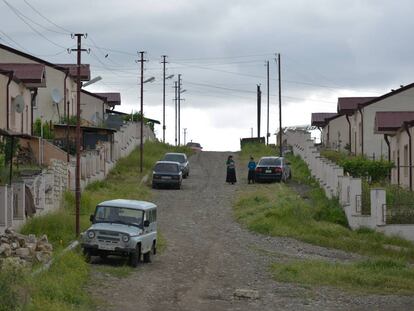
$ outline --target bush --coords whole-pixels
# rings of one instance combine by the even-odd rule
[[[53,139],[54,137],[53,129],[50,125],[49,122],[43,122],[43,124],[42,125],[41,119],[38,118],[34,123],[34,136],[36,136],[41,137],[42,133],[44,139]],[[42,131],[42,126],[43,128],[43,134]]]
[[[373,160],[369,160],[363,157],[356,157],[343,160],[339,163],[344,169],[344,170],[354,177],[365,177],[369,178],[371,182],[379,182],[384,180],[388,177],[390,170],[394,167],[394,163],[383,160],[379,160],[377,161]]]

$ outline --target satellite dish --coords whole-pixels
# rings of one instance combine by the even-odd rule
[[[55,104],[59,104],[61,102],[62,98],[62,96],[59,90],[60,89],[54,88],[51,92],[51,96],[53,101]]]
[[[17,113],[22,113],[24,110],[25,105],[23,96],[21,95],[17,95],[13,100],[12,104],[14,105],[14,108]]]

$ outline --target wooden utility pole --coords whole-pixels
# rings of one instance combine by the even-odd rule
[[[270,101],[269,84],[269,61],[266,62],[267,72],[267,125],[266,142],[267,146],[269,143],[270,132],[269,131],[269,112],[270,108],[269,107]]]
[[[181,100],[181,74],[178,74],[178,109],[178,125],[177,129],[178,137],[178,146],[180,146],[180,138],[181,126],[180,128],[181,114],[180,106]]]
[[[260,85],[257,85],[257,136],[260,140],[260,136],[261,120],[261,94]]]
[[[165,120],[165,89],[166,71],[166,55],[162,55],[163,61],[162,60],[163,68],[163,143],[165,143],[165,133],[166,129]]]
[[[143,85],[144,83],[143,79],[144,63],[146,60],[144,60],[144,56],[145,52],[140,50],[139,55],[140,53],[140,59],[136,61],[140,63],[140,112],[141,116],[140,125],[140,171],[142,174],[143,170],[143,151],[144,147],[143,140],[143,124],[144,120],[143,103]]]
[[[178,90],[178,82],[176,81],[174,82],[175,96],[174,100],[175,102],[175,146],[177,146],[177,110]]]
[[[89,51],[86,49],[82,49],[81,45],[81,41],[82,37],[86,38],[86,34],[77,33],[77,34],[72,35],[72,39],[76,37],[77,41],[77,49],[70,49],[77,52],[77,100],[76,123],[76,158],[75,181],[75,227],[76,237],[78,237],[80,233],[80,208],[81,198],[80,175],[80,154],[81,150],[80,146],[81,136],[80,126],[81,118],[80,102],[81,82],[81,71],[80,73],[81,65],[81,51]]]
[[[281,87],[281,68],[280,53],[277,54],[278,72],[278,79],[279,99],[279,148],[280,156],[283,156],[283,152],[282,133],[282,106]]]

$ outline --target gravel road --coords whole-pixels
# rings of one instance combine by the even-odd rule
[[[274,262],[296,259],[318,259],[344,262],[359,259],[356,255],[306,244],[293,239],[268,237],[252,233],[241,227],[233,218],[231,205],[238,192],[251,185],[247,185],[245,163],[240,164],[236,154],[238,184],[230,185],[225,183],[225,160],[229,153],[213,152],[202,152],[190,157],[191,170],[189,178],[184,180],[182,190],[154,190],[154,201],[159,207],[158,218],[159,227],[167,241],[167,249],[153,257],[152,263],[140,265],[132,274],[125,278],[118,278],[93,269],[92,275],[94,286],[90,289],[94,297],[101,301],[98,310],[113,310],[136,311],[157,310],[161,311],[184,310],[196,311],[201,310],[215,311],[222,310],[319,310],[411,310],[414,305],[414,297],[407,297],[351,294],[330,288],[318,288],[278,282],[271,278],[269,271],[269,265]],[[240,298],[233,294],[240,289],[259,295],[258,299]]]

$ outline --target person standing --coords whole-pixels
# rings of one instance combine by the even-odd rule
[[[232,155],[230,155],[227,160],[226,163],[227,169],[226,182],[229,183],[233,184],[237,181],[236,178],[235,162]]]
[[[255,176],[256,162],[255,162],[253,157],[250,157],[250,160],[248,164],[248,183],[255,183]]]

